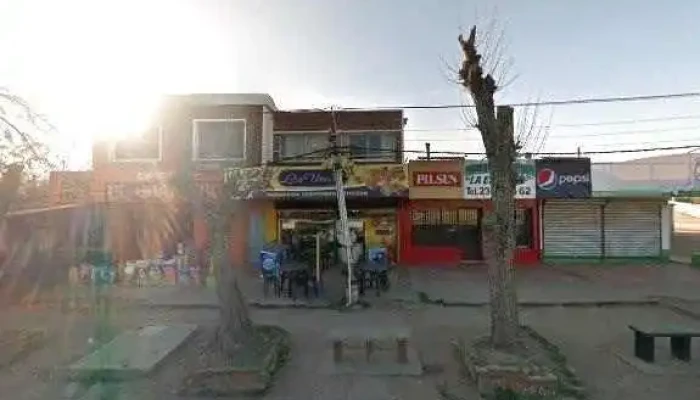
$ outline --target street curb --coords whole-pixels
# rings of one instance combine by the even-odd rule
[[[660,301],[656,299],[642,299],[638,300],[608,300],[590,301],[586,300],[580,301],[524,301],[518,302],[519,306],[525,308],[565,307],[609,307],[632,306],[656,306],[660,304]],[[437,305],[445,307],[473,307],[471,308],[487,307],[490,302],[456,302],[446,301],[442,299],[429,299],[421,302],[427,305]]]
[[[591,301],[569,302],[519,302],[518,305],[523,308],[532,308],[565,307],[571,308],[578,307],[584,308],[587,307],[609,307],[632,306],[654,306],[659,305],[659,301],[647,300],[642,300],[638,301]],[[437,305],[445,307],[450,307],[479,308],[486,307],[490,304],[487,302],[441,302],[437,301],[432,305]]]
[[[678,303],[686,300],[682,298],[673,298],[665,297],[659,299],[659,304],[677,313],[693,319],[700,320],[700,313],[690,310],[684,307]]]
[[[138,302],[136,303],[128,304],[127,307],[134,308],[165,309],[196,310],[217,310],[220,308],[218,304],[206,304],[202,303],[198,304],[183,304],[179,303],[175,304],[161,303],[152,303]],[[332,304],[305,304],[301,303],[297,304],[269,304],[258,302],[248,302],[247,304],[249,307],[261,309],[336,309]]]

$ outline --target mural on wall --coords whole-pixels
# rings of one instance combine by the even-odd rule
[[[229,192],[234,198],[291,198],[314,197],[335,197],[335,184],[333,172],[326,169],[310,167],[275,166],[268,167],[232,169],[226,172],[227,179],[230,183]],[[346,196],[351,197],[406,197],[408,193],[408,184],[404,165],[398,164],[375,164],[373,165],[357,165],[350,169],[346,182]]]
[[[92,175],[89,171],[63,171],[54,173],[59,183],[60,192],[59,197],[59,203],[64,204],[70,204],[86,202],[90,200],[90,187]]]
[[[166,201],[171,201],[175,199],[175,194],[171,186],[163,182],[119,182],[115,183],[106,183],[106,197],[107,201],[131,202],[149,201],[153,200]]]
[[[491,199],[491,188],[488,164],[486,160],[480,161],[467,160],[465,167],[465,174],[464,197],[468,199]],[[535,162],[531,160],[517,160],[515,166],[517,174],[515,199],[534,199],[536,196],[536,185]]]

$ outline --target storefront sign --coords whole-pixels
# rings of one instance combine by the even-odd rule
[[[410,160],[408,167],[409,173],[411,177],[411,183],[409,193],[410,199],[461,199],[463,196],[463,174],[464,162],[461,157],[460,159],[434,160]]]
[[[413,172],[413,186],[427,186],[450,187],[457,187],[461,185],[461,173],[457,172],[445,172],[428,171],[424,172]]]
[[[329,170],[313,169],[306,167],[287,167],[269,166],[265,167],[231,169],[226,172],[227,186],[233,197],[238,198],[302,198],[315,199],[332,198],[336,196],[333,172]],[[408,184],[403,164],[374,164],[372,165],[354,165],[345,183],[345,192],[347,197],[406,197],[408,193]]]
[[[465,184],[464,197],[468,199],[491,199],[492,192],[488,164],[485,160],[483,161],[469,161],[465,167]],[[534,199],[536,195],[535,174],[535,165],[534,161],[524,160],[518,160],[515,165],[516,177],[516,187],[515,198],[520,199]]]
[[[164,201],[172,201],[175,195],[172,189],[167,185],[160,183],[108,183],[106,186],[106,197],[107,201],[123,201],[127,202],[134,201],[147,201],[151,200]]]
[[[283,170],[278,173],[278,180],[281,186],[305,187],[332,186],[335,182],[332,170],[300,170],[290,169],[288,170]]]
[[[591,166],[590,159],[586,158],[549,158],[537,160],[536,164],[537,176],[537,198],[587,198],[591,197],[592,188],[591,175]]]

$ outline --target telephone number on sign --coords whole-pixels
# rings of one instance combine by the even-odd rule
[[[478,187],[466,187],[466,195],[479,196],[491,196],[491,186],[480,186]],[[532,187],[522,186],[524,187],[516,187],[516,194],[519,196],[528,196],[532,194]]]

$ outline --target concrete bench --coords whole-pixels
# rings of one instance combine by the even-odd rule
[[[691,338],[696,337],[700,337],[700,329],[686,326],[646,326],[630,325],[629,327],[634,333],[634,342],[635,356],[649,363],[653,363],[655,358],[655,344],[654,342],[656,337],[666,337],[670,338],[672,357],[684,361],[690,361],[691,355]]]
[[[410,334],[410,330],[406,328],[394,327],[378,327],[374,328],[356,327],[351,328],[338,329],[331,332],[329,336],[331,340],[333,348],[333,359],[335,363],[339,363],[343,362],[344,347],[350,342],[359,342],[364,344],[365,354],[366,359],[369,363],[378,341],[390,341],[396,343],[396,359],[399,364],[408,364],[408,349]]]

